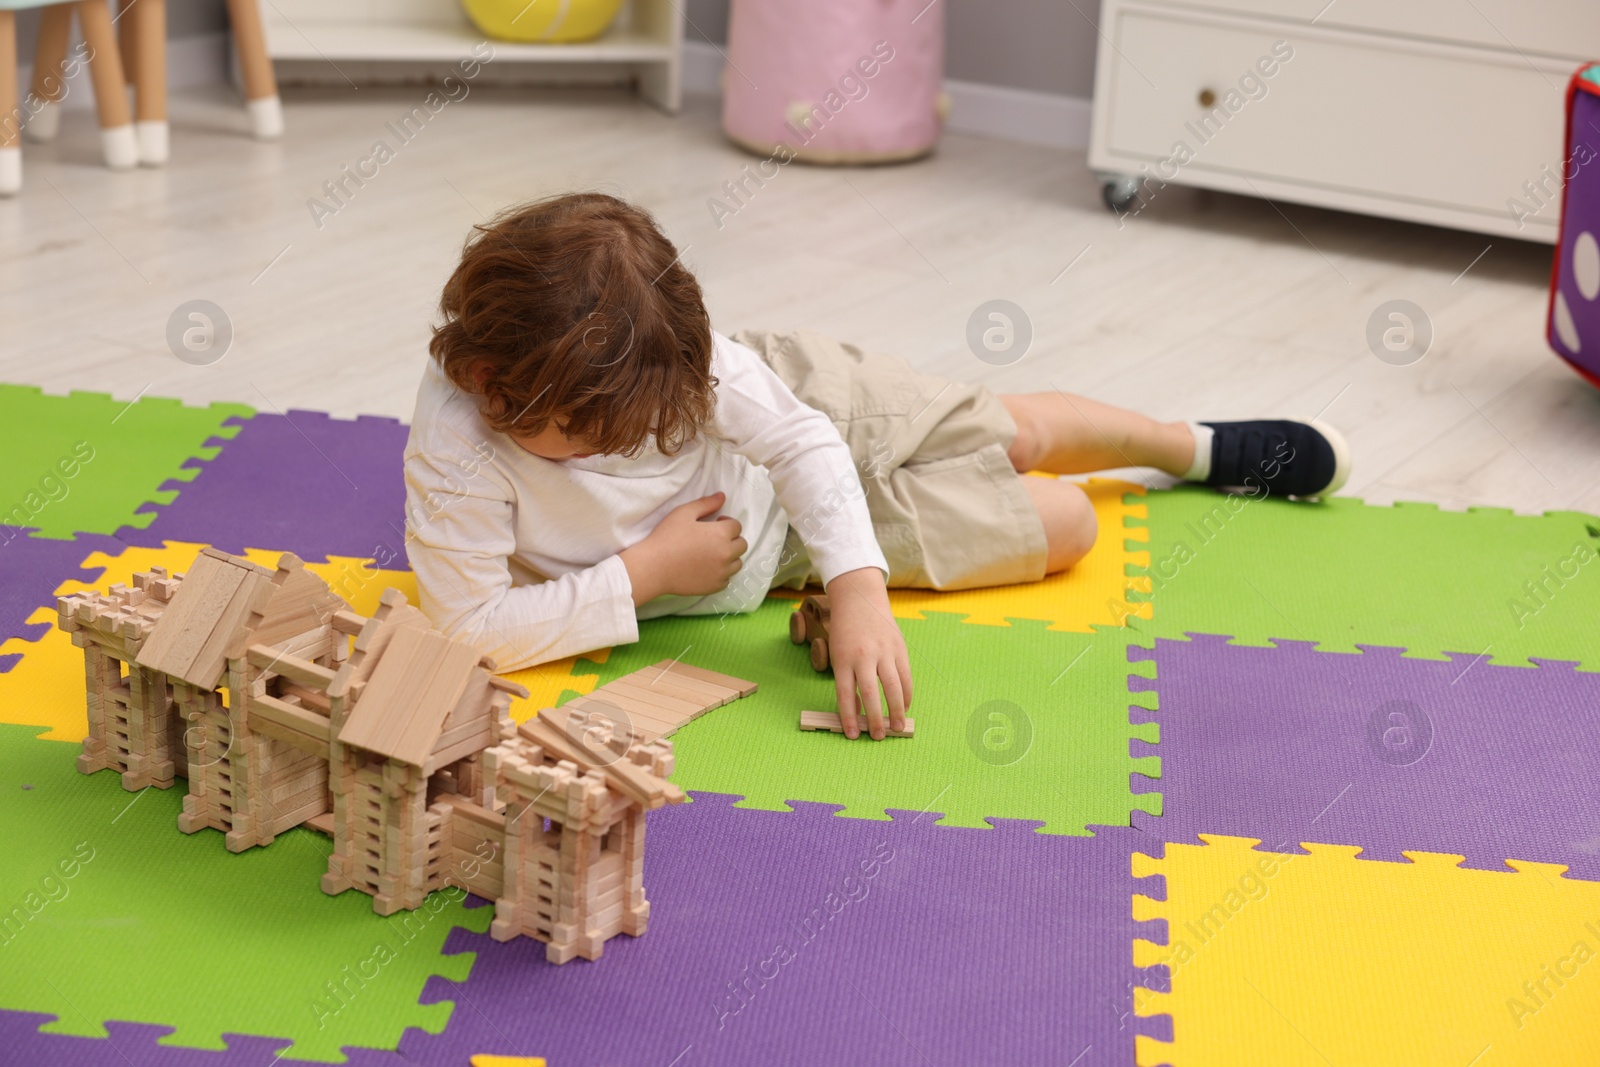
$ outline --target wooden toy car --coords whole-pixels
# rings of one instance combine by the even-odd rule
[[[830,666],[828,646],[828,624],[831,612],[827,595],[806,596],[790,618],[790,637],[794,644],[809,644],[811,666],[818,672],[826,671]]]

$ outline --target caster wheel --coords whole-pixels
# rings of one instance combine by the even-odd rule
[[[806,643],[806,625],[804,617],[801,611],[797,610],[791,614],[789,621],[789,633],[792,643],[797,645]]]
[[[815,671],[820,672],[826,671],[829,666],[829,655],[826,641],[819,638],[811,642],[810,651],[810,661]]]
[[[1104,177],[1102,184],[1102,196],[1107,208],[1118,214],[1123,214],[1138,198],[1138,184],[1134,178],[1123,175],[1111,175]]]

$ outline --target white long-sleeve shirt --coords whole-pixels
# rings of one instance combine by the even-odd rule
[[[405,453],[408,550],[426,615],[442,631],[474,642],[507,670],[638,640],[637,619],[670,614],[718,614],[753,610],[766,595],[778,566],[792,515],[814,570],[824,583],[851,570],[874,566],[887,572],[849,450],[826,415],[801,403],[753,350],[714,333],[711,371],[718,381],[713,422],[674,456],[663,456],[651,443],[635,458],[601,455],[558,462],[537,457],[483,423],[474,397],[458,390],[431,360],[423,377]],[[721,514],[738,519],[749,546],[741,570],[725,590],[706,597],[663,596],[636,608],[621,551],[643,540],[674,507],[719,491],[728,494]]]

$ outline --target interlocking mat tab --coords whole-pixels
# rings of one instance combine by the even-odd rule
[[[1343,497],[1315,503],[1228,496],[1191,486],[1140,496],[1148,511],[1152,623],[1157,636],[1180,637],[1189,632],[1224,634],[1256,646],[1272,639],[1311,641],[1326,651],[1353,651],[1361,644],[1405,648],[1407,656],[1435,658],[1457,651],[1507,665],[1527,666],[1531,657],[1579,662],[1585,670],[1600,670],[1600,648],[1593,639],[1593,621],[1600,602],[1599,530],[1594,517],[1565,511],[1525,517],[1492,508],[1453,513],[1417,503],[1375,508]]]
[[[1135,875],[1165,875],[1165,900],[1136,897],[1135,916],[1166,921],[1167,943],[1135,942],[1135,962],[1170,969],[1171,993],[1140,993],[1140,1012],[1171,1013],[1172,1044],[1139,1037],[1138,1063],[1194,1067],[1270,1064],[1279,1067],[1466,1065],[1578,1065],[1600,1061],[1600,883],[1566,879],[1560,866],[1515,862],[1515,872],[1462,869],[1457,856],[1413,852],[1407,862],[1361,861],[1356,847],[1313,845],[1307,855],[1276,855],[1248,839],[1208,836],[1206,846],[1169,844],[1162,859],[1134,856]]]
[[[4,427],[6,448],[0,471],[0,543],[10,541],[22,527],[35,529],[34,537],[69,538],[78,533],[112,534],[121,527],[145,525],[150,519],[137,513],[148,502],[168,503],[192,473],[184,470],[187,462],[215,456],[217,444],[234,432],[224,424],[231,417],[250,414],[251,408],[233,403],[190,408],[174,400],[142,398],[130,403],[101,394],[75,392],[65,396],[51,396],[31,387],[0,385],[0,427]]]
[[[1129,694],[1129,675],[1151,673],[1150,662],[1129,664],[1129,646],[1142,638],[1130,628],[1085,634],[1050,632],[1044,624],[1019,621],[1005,628],[964,624],[959,617],[927,612],[927,619],[901,621],[916,678],[913,710],[918,728],[914,744],[880,743],[798,730],[800,709],[836,707],[833,676],[812,671],[805,650],[789,643],[786,620],[793,602],[773,599],[753,614],[730,617],[678,617],[641,623],[638,644],[613,649],[604,664],[594,667],[603,682],[668,658],[748,677],[758,662],[759,692],[689,724],[674,735],[677,763],[674,780],[687,789],[741,793],[744,806],[781,809],[790,799],[841,804],[846,816],[883,819],[887,809],[943,811],[942,825],[984,827],[988,817],[1041,820],[1046,832],[1084,834],[1089,824],[1127,826],[1131,809],[1160,812],[1160,796],[1131,792],[1130,775],[1153,778],[1160,772],[1155,756],[1130,756],[1130,739],[1157,740],[1155,723],[1130,724],[1130,707],[1154,708],[1151,693]]]
[[[1130,1063],[1136,1022],[1132,1012],[1131,920],[1129,854],[1141,836],[1125,828],[1092,838],[1038,835],[1026,824],[999,823],[986,831],[933,826],[935,813],[898,812],[887,822],[836,818],[828,805],[799,805],[793,814],[739,809],[733,797],[696,793],[691,804],[652,813],[648,833],[651,918],[645,937],[612,939],[599,961],[548,965],[541,945],[523,938],[500,945],[481,935],[455,934],[446,949],[469,949],[479,956],[466,983],[430,982],[428,998],[455,1002],[451,1026],[442,1036],[408,1035],[400,1050],[417,1063],[445,1065],[462,1046],[507,1055],[542,1055],[552,1064],[711,1065],[863,1063],[923,1067],[928,1063]]]
[[[1544,663],[1536,667],[1500,667],[1461,654],[1444,661],[1408,659],[1397,649],[1369,648],[1357,654],[1319,652],[1300,642],[1262,648],[1232,645],[1223,638],[1196,636],[1192,641],[1157,640],[1153,656],[1159,670],[1153,684],[1160,691],[1163,818],[1135,817],[1142,829],[1167,840],[1192,842],[1201,831],[1257,837],[1275,849],[1295,851],[1301,841],[1362,845],[1367,858],[1398,859],[1405,848],[1463,854],[1470,866],[1503,870],[1507,858],[1571,864],[1574,877],[1600,880],[1600,791],[1594,779],[1600,764],[1600,674],[1574,671],[1570,664]]]
[[[320,413],[293,411],[286,414],[259,414],[240,423],[236,436],[216,459],[204,464],[174,502],[155,509],[154,521],[145,520],[143,530],[123,529],[118,535],[133,545],[158,546],[164,540],[199,540],[233,553],[268,544],[292,551],[309,561],[336,555],[375,560],[379,567],[405,569],[405,498],[401,461],[408,428],[393,420],[367,417],[342,421]]]

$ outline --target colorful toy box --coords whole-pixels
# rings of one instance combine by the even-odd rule
[[[1561,226],[1552,272],[1547,334],[1550,346],[1593,384],[1600,386],[1600,63],[1581,68],[1570,81],[1563,173],[1564,189]]]

